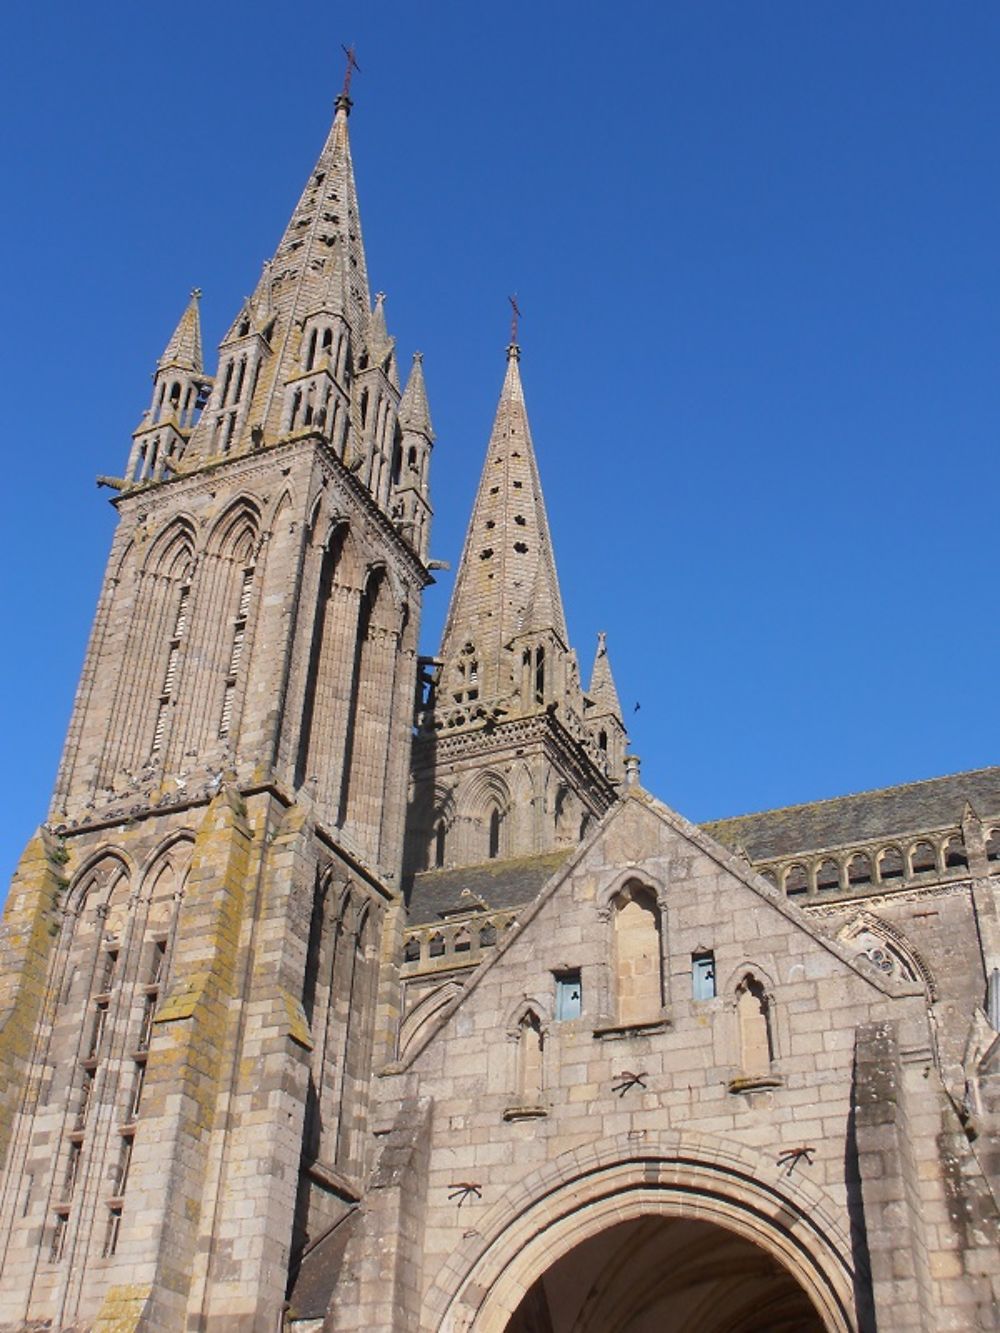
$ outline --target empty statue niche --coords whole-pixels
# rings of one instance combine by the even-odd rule
[[[783,1080],[775,1069],[774,1010],[772,1000],[764,983],[753,971],[747,971],[735,988],[734,1005],[738,1067],[735,1077],[730,1081],[729,1088],[731,1092],[749,1092],[780,1086]]]
[[[545,1042],[545,1033],[542,1020],[535,1006],[525,1006],[508,1034],[515,1046],[513,1092],[512,1102],[504,1112],[504,1120],[514,1120],[534,1118],[546,1115],[543,1098],[543,1065]]]
[[[637,881],[630,881],[613,899],[614,969],[617,1024],[622,1027],[660,1022],[663,1016],[662,935],[660,910],[653,890]]]

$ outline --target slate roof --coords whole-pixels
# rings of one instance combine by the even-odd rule
[[[483,902],[496,909],[515,907],[533,901],[542,887],[575,849],[564,848],[542,855],[505,860],[493,860],[480,865],[453,870],[435,870],[415,874],[408,895],[410,924],[415,925],[440,920],[451,913],[482,910]],[[465,888],[470,892],[463,896]]]
[[[967,802],[979,817],[1000,815],[1000,767],[992,767],[908,784],[710,822],[702,825],[703,830],[731,849],[742,846],[755,863],[797,854],[960,824]]]

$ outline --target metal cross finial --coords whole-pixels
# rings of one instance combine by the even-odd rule
[[[355,56],[355,48],[353,44],[349,47],[341,45],[347,60],[341,97],[349,98],[352,75],[355,70],[361,72]]]
[[[512,309],[511,332],[510,345],[517,345],[518,337],[518,323],[522,313],[519,308],[515,294],[508,297]]]

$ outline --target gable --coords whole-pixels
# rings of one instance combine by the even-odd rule
[[[583,1019],[599,1032],[640,1026],[668,1028],[691,1017],[698,961],[709,955],[719,1003],[735,1003],[736,989],[749,974],[779,1007],[783,1000],[803,1010],[811,1001],[850,1024],[847,1011],[923,994],[920,985],[890,979],[850,945],[833,939],[736,856],[668,808],[639,790],[621,802],[545,885],[534,902],[518,913],[518,928],[445,1011],[438,1026],[410,1048],[416,1069],[424,1066],[423,1050],[478,1025],[511,1027],[514,1011],[527,997],[541,1017],[555,1013],[558,978],[581,973]],[[619,1009],[632,1016],[651,1006],[654,984],[647,980],[658,931],[663,1012],[645,1023],[619,1023]],[[631,990],[645,992],[631,1006],[614,992],[627,960]],[[644,928],[649,943],[643,945],[643,912],[654,917]]]

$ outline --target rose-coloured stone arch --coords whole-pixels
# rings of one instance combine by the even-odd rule
[[[854,1272],[846,1221],[823,1190],[808,1180],[783,1174],[773,1158],[713,1136],[670,1131],[647,1137],[640,1146],[624,1135],[564,1154],[519,1182],[498,1200],[440,1270],[428,1293],[421,1327],[447,1333],[502,1333],[530,1286],[559,1259],[587,1239],[620,1222],[648,1215],[708,1221],[757,1245],[791,1273],[805,1291],[829,1333],[850,1333],[854,1328]]]

